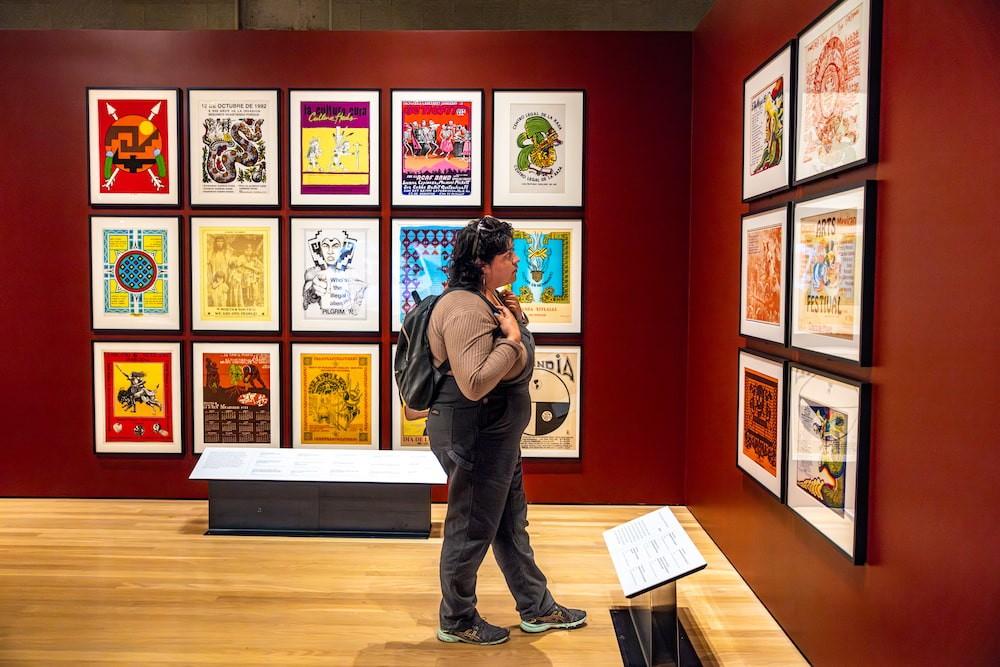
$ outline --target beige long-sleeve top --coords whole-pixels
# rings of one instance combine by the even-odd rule
[[[523,345],[493,334],[499,324],[484,299],[472,292],[456,290],[445,295],[435,304],[428,326],[427,335],[435,366],[439,366],[447,359],[460,390],[467,398],[474,401],[482,398],[502,381],[514,378],[524,369],[528,356]]]

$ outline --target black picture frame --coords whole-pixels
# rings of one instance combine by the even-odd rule
[[[796,40],[792,39],[783,45],[752,72],[742,80],[742,100],[741,143],[742,150],[741,185],[742,201],[746,203],[763,199],[788,190],[792,187],[795,151],[797,95],[796,80]],[[748,143],[749,139],[747,129],[748,117],[747,112],[752,103],[747,97],[747,87],[762,73],[769,70],[782,69],[778,60],[784,56],[787,50],[789,60],[785,86],[782,94],[783,104],[784,127],[782,131],[782,158],[786,171],[783,181],[771,187],[763,186],[764,190],[756,190],[748,194]]]
[[[864,565],[867,556],[868,502],[870,461],[871,409],[871,384],[793,362],[788,362],[787,367],[788,386],[786,443],[787,447],[786,464],[785,503],[793,513],[829,542],[855,565]],[[794,427],[801,418],[796,411],[800,394],[794,377],[796,373],[803,373],[831,383],[837,383],[857,393],[855,415],[857,421],[854,490],[854,516],[851,524],[838,531],[840,542],[831,530],[831,521],[825,521],[824,510],[836,514],[836,510],[823,506],[814,496],[799,490],[798,485],[793,488],[793,477],[798,477],[792,466],[796,440],[793,435]],[[826,529],[797,508],[800,496],[807,496],[814,505],[808,509],[817,509],[823,518]],[[845,487],[844,512],[846,517],[848,492]],[[842,544],[845,539],[849,540],[850,550]],[[845,455],[845,463],[849,456],[849,448]]]
[[[792,202],[786,202],[780,205],[741,215],[740,271],[739,334],[744,337],[787,346],[789,338],[790,295],[791,263],[792,251],[790,239],[793,206]],[[748,234],[748,223],[753,219],[766,216],[777,218],[782,215],[782,238],[779,298],[779,315],[778,332],[768,331],[770,325],[753,322],[746,316],[749,287],[747,257],[749,253]]]
[[[740,383],[737,387],[736,398],[737,405],[736,416],[736,443],[737,447],[735,461],[737,468],[749,479],[773,496],[780,502],[785,503],[785,483],[787,472],[787,451],[786,438],[788,415],[788,386],[787,382],[788,372],[788,360],[745,347],[738,350],[737,355],[738,379]],[[780,386],[777,390],[776,407],[779,411],[777,419],[775,466],[776,470],[774,484],[777,488],[772,488],[760,478],[764,476],[750,466],[757,466],[763,474],[768,472],[756,462],[749,461],[747,467],[743,465],[743,450],[745,417],[744,404],[740,399],[744,391],[744,367],[743,362],[744,356],[758,359],[764,362],[779,365],[781,374],[778,380]]]
[[[875,164],[878,160],[882,30],[882,0],[837,0],[798,34],[796,60],[796,113],[793,169],[794,173],[794,185],[797,186],[848,171],[867,164]],[[866,107],[862,115],[865,125],[864,157],[838,163],[830,167],[804,175],[800,162],[800,154],[807,144],[800,135],[807,126],[802,117],[806,106],[801,98],[807,89],[800,80],[803,76],[803,69],[809,61],[803,55],[803,49],[809,49],[808,34],[850,3],[868,7],[868,39],[866,43],[868,51],[868,66],[862,75],[868,78],[864,103]],[[824,70],[834,76],[841,68],[835,63],[828,63]],[[832,48],[831,60],[838,60],[839,49]]]

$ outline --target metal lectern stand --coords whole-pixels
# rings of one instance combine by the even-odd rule
[[[629,607],[612,610],[612,618],[625,667],[700,667],[700,662],[678,616],[675,582],[671,582],[631,599]]]

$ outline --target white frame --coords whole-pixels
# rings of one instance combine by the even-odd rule
[[[576,459],[581,458],[581,451],[582,433],[581,428],[582,400],[582,350],[581,346],[537,345],[535,352],[536,358],[535,371],[539,368],[539,353],[565,353],[569,352],[577,354],[574,372],[575,395],[571,395],[571,411],[566,420],[572,419],[573,431],[575,439],[575,448],[571,450],[564,450],[546,449],[526,447],[524,443],[524,435],[522,435],[521,446],[521,454],[523,458]],[[535,436],[542,438],[547,436]]]
[[[184,287],[180,249],[180,218],[176,216],[95,216],[90,216],[91,320],[93,330],[152,330],[181,331],[181,293]],[[103,235],[105,231],[117,228],[148,230],[166,229],[167,234],[166,250],[168,271],[167,314],[131,314],[105,313],[103,308],[104,288],[104,248]]]
[[[743,82],[742,138],[742,200],[746,201],[782,191],[790,186],[792,176],[790,166],[793,159],[793,137],[795,110],[795,89],[792,75],[794,42],[789,42]],[[751,139],[752,103],[753,96],[762,92],[764,86],[768,88],[779,77],[783,77],[783,105],[782,152],[779,164],[758,174],[751,174],[752,166],[750,158]]]
[[[205,217],[193,216],[190,221],[190,248],[191,270],[190,290],[191,300],[191,328],[196,331],[213,331],[278,332],[280,328],[282,305],[280,292],[281,260],[280,219],[276,217]],[[270,242],[270,279],[265,278],[265,284],[269,289],[269,297],[271,304],[271,316],[270,320],[248,321],[218,320],[203,320],[201,313],[202,300],[201,295],[201,267],[200,232],[203,227],[268,227],[271,235]]]
[[[529,327],[533,333],[580,333],[582,329],[582,308],[583,296],[582,291],[583,227],[582,220],[578,219],[559,220],[551,219],[542,220],[536,219],[508,219],[516,231],[524,229],[531,231],[569,231],[571,240],[570,255],[570,321],[566,323],[552,323],[540,322],[533,314],[533,306],[529,304],[522,304],[522,309],[528,317]],[[520,261],[518,272],[527,271],[527,259],[522,257]]]
[[[381,99],[379,90],[341,89],[291,89],[289,93],[289,151],[290,195],[291,206],[353,206],[357,207],[380,206],[380,125]],[[299,104],[307,101],[326,102],[367,102],[370,106],[369,129],[369,194],[301,194],[301,117],[298,111]]]
[[[218,343],[194,342],[192,346],[191,365],[193,432],[193,452],[197,454],[202,453],[206,447],[234,447],[279,448],[281,444],[281,352],[279,343]],[[269,354],[271,362],[269,394],[270,400],[270,443],[205,443],[204,438],[204,412],[202,406],[204,399],[204,387],[202,381],[203,355],[207,353]]]
[[[787,292],[789,256],[788,223],[791,209],[787,203],[780,207],[742,216],[741,222],[740,297],[740,334],[774,342],[784,345],[787,337]],[[750,232],[766,228],[777,227],[781,229],[779,308],[779,321],[777,325],[761,321],[747,319],[748,257],[748,236]]]
[[[780,360],[756,354],[749,350],[740,349],[738,359],[737,450],[737,466],[780,500],[784,481],[783,470],[785,449],[784,445],[785,423],[785,363]],[[776,472],[773,476],[759,464],[744,454],[745,430],[744,426],[745,412],[745,374],[747,370],[765,374],[777,380],[777,397]]]
[[[584,104],[585,98],[583,90],[503,90],[493,92],[493,141],[492,202],[494,207],[583,207],[584,149],[586,137]],[[553,192],[511,192],[511,173],[514,167],[508,160],[512,138],[511,104],[566,104],[566,115],[563,127],[559,133],[562,143],[556,154],[564,153],[563,161],[565,191],[561,193]]]
[[[280,116],[279,89],[188,89],[188,166],[190,201],[192,207],[206,206],[211,207],[277,207],[280,203],[281,177]],[[201,180],[202,174],[202,137],[204,130],[203,122],[209,117],[202,108],[202,104],[218,102],[236,104],[267,103],[267,107],[260,113],[265,123],[263,134],[267,164],[267,186],[263,192],[245,193],[238,192],[239,184],[235,181],[229,184],[231,192],[204,192],[204,185]]]
[[[88,178],[90,203],[94,206],[155,206],[176,207],[180,206],[180,191],[179,156],[182,150],[183,138],[179,135],[178,120],[180,116],[180,90],[175,88],[133,89],[101,88],[87,88],[88,137]],[[124,193],[102,192],[103,172],[101,164],[95,159],[103,144],[103,137],[99,136],[99,114],[107,113],[106,109],[98,109],[98,100],[102,97],[122,100],[145,99],[158,99],[167,102],[166,121],[168,143],[167,170],[167,193]]]
[[[389,309],[391,321],[391,331],[396,332],[400,331],[404,314],[401,307],[402,292],[401,279],[402,275],[401,264],[400,233],[405,228],[432,226],[454,226],[457,231],[468,224],[468,220],[423,218],[416,219],[408,218],[394,218],[392,221],[391,256],[391,269],[390,273],[391,285],[391,301]],[[429,295],[421,295],[422,298]]]
[[[421,446],[413,446],[403,447],[401,443],[402,435],[402,423],[405,418],[403,414],[403,406],[399,390],[393,370],[397,349],[397,344],[392,344],[391,349],[390,370],[390,379],[392,391],[390,398],[392,430],[392,449],[403,451],[430,451],[429,445],[425,447]]]
[[[789,373],[788,425],[786,487],[786,503],[790,509],[804,519],[840,549],[857,564],[863,562],[864,545],[857,544],[856,538],[866,541],[864,534],[857,531],[859,521],[865,526],[864,505],[859,506],[859,499],[864,500],[865,493],[860,484],[867,484],[866,473],[860,476],[861,468],[867,465],[862,459],[867,456],[867,445],[864,441],[868,426],[861,421],[866,418],[863,386],[843,383],[825,374],[815,373],[792,364]],[[797,412],[800,397],[844,411],[848,419],[848,443],[845,459],[849,469],[845,478],[844,507],[842,518],[837,516],[835,511],[798,487],[796,465],[800,451],[801,436],[800,423]]]
[[[871,241],[867,238],[870,228],[867,223],[870,212],[866,210],[867,202],[867,185],[862,186],[794,203],[792,222],[790,262],[791,269],[790,292],[791,303],[788,324],[791,346],[829,356],[843,358],[858,364],[867,364],[866,353],[863,337],[871,323],[865,321],[865,304],[873,288],[867,282],[873,278],[868,268],[870,249],[866,247]],[[804,217],[810,217],[851,208],[857,208],[856,233],[856,248],[854,256],[854,292],[852,338],[848,341],[828,335],[798,331],[803,276],[799,275],[801,259],[800,222]]]
[[[160,453],[181,454],[183,450],[182,414],[183,410],[181,385],[183,381],[181,373],[181,344],[177,342],[148,342],[92,341],[92,384],[94,407],[93,420],[94,453],[132,453],[149,454]],[[104,400],[105,385],[103,370],[103,352],[126,352],[137,353],[148,352],[170,354],[170,366],[173,383],[171,394],[173,413],[171,418],[169,440],[160,444],[147,444],[135,442],[109,442],[104,438],[103,429],[108,407]]]
[[[796,111],[794,148],[795,154],[794,176],[796,185],[834,174],[874,160],[877,149],[877,130],[880,64],[879,59],[881,35],[881,0],[843,0],[832,6],[798,35],[796,50]],[[805,99],[810,88],[805,83],[809,63],[803,52],[809,48],[811,41],[832,27],[860,6],[860,20],[858,61],[860,89],[856,94],[858,98],[852,106],[857,114],[857,132],[853,146],[854,154],[825,165],[807,168],[803,158],[808,144],[804,137],[811,127],[803,118],[808,106]],[[840,65],[845,69],[852,65],[846,62]]]
[[[376,344],[299,343],[293,343],[291,347],[292,365],[292,399],[292,439],[291,446],[295,448],[373,450],[380,449],[380,375],[381,371],[380,358],[380,346]],[[371,355],[372,381],[369,419],[372,425],[371,442],[365,445],[334,444],[314,445],[303,445],[301,425],[302,409],[301,401],[302,377],[301,357],[302,353],[331,354],[367,354]]]
[[[391,177],[392,194],[391,201],[393,207],[478,207],[482,206],[483,164],[483,91],[478,89],[432,90],[404,90],[394,89],[391,93],[392,112]],[[472,189],[470,194],[461,196],[451,195],[434,196],[430,195],[404,195],[402,191],[402,167],[403,163],[402,138],[402,105],[404,101],[438,102],[459,101],[471,101],[472,105],[470,129],[472,137],[471,183]]]
[[[290,221],[290,237],[291,272],[289,283],[289,302],[291,306],[292,331],[298,332],[379,332],[380,302],[380,218],[339,218],[293,217]],[[365,317],[357,319],[307,318],[302,307],[302,277],[310,260],[305,257],[306,227],[329,229],[337,231],[345,230],[364,231],[369,239],[363,253],[366,269],[366,279],[368,286],[365,299],[366,307]]]

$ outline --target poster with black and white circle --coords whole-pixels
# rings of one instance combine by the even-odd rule
[[[540,458],[580,458],[580,413],[581,349],[577,346],[540,346],[536,348],[534,369],[529,385],[529,393],[531,402],[530,417],[521,440],[522,456]]]

